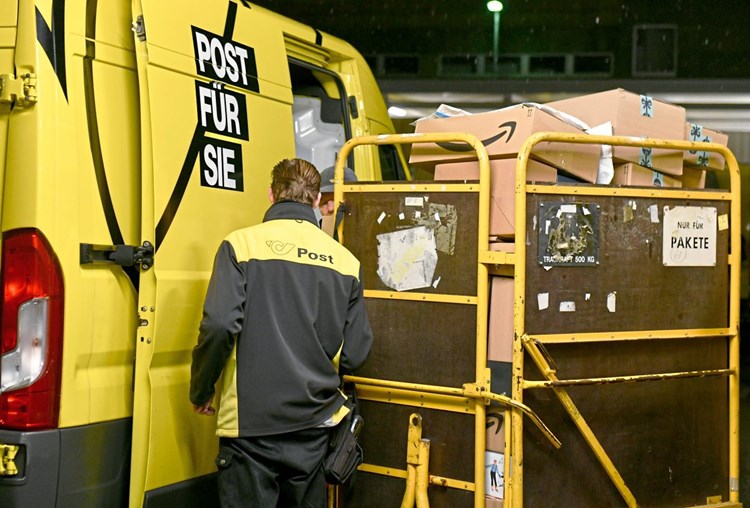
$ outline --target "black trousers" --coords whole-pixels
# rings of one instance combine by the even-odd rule
[[[221,438],[219,452],[217,458],[219,495],[222,508],[256,507],[263,508],[326,508],[326,487],[322,464],[327,448],[330,428],[313,428],[291,433],[260,437],[238,438]]]

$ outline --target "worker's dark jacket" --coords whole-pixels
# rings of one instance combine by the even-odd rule
[[[317,426],[333,415],[346,400],[339,391],[340,375],[360,367],[367,357],[373,340],[364,305],[359,262],[349,251],[317,227],[312,207],[294,202],[279,202],[269,209],[262,224],[233,232],[223,241],[217,254],[206,297],[198,342],[193,352],[190,398],[195,405],[204,405],[214,392],[214,385],[223,373],[217,431],[218,436],[243,437],[285,433]]]

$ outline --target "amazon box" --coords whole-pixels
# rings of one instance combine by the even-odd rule
[[[611,121],[613,128],[613,135],[681,140],[685,139],[685,123],[686,113],[683,107],[656,100],[651,97],[637,94],[621,89],[607,91],[551,102],[546,105],[576,117],[593,127]],[[613,156],[616,162],[631,162],[673,175],[682,175],[683,154],[681,150],[635,147],[613,146]]]
[[[707,169],[714,169],[723,170],[725,161],[723,156],[719,153],[715,152],[701,151],[688,151],[684,153],[684,158],[683,162],[685,167],[697,167]],[[712,130],[697,124],[686,123],[685,138],[690,141],[718,143],[724,146],[728,146],[728,135],[718,131]]]
[[[486,419],[486,449],[492,451],[500,453],[504,453],[505,440],[504,423],[504,407],[493,405],[487,408]],[[496,393],[494,389],[492,393]],[[509,396],[510,394],[505,394]]]
[[[646,186],[663,187],[678,188],[682,186],[681,179],[655,171],[649,168],[632,163],[627,163],[618,165],[614,167],[614,176],[611,182],[612,185],[637,186]]]
[[[516,158],[510,159],[496,159],[490,160],[491,183],[491,194],[489,234],[494,237],[513,237],[515,232],[515,192]],[[475,161],[436,164],[435,169],[434,180],[479,180],[479,163]],[[553,167],[533,160],[529,160],[526,173],[527,181],[538,182],[555,182],[557,177],[557,170]]]
[[[476,114],[417,121],[415,133],[458,132],[467,132],[476,136],[484,145],[491,159],[514,158],[530,135],[540,131],[550,131],[586,135],[581,130],[533,106],[523,104],[494,111]],[[537,144],[532,151],[532,157],[547,164],[566,171],[592,183],[596,181],[601,147],[594,145],[555,143],[546,142]],[[442,142],[440,143],[417,143],[412,146],[409,164],[430,164],[476,160],[476,152],[467,144],[460,142]]]

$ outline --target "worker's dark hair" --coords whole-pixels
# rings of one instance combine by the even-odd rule
[[[296,158],[294,159],[285,159],[276,164],[272,172],[272,179],[271,188],[275,203],[283,200],[303,203],[312,206],[318,195],[321,181],[320,174],[314,165],[306,160]]]

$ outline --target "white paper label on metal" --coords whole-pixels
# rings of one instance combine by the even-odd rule
[[[544,292],[546,293],[538,293],[537,295],[538,309],[540,310],[544,310],[548,308],[549,304],[549,293]]]
[[[717,209],[713,207],[701,207],[679,206],[672,208],[664,207],[663,228],[663,265],[668,266],[716,266],[717,215]]]
[[[405,206],[411,206],[420,207],[424,206],[424,199],[421,197],[406,197],[405,200]]]
[[[573,301],[562,301],[561,303],[560,301],[559,311],[562,312],[575,312],[576,308],[575,302]]]

